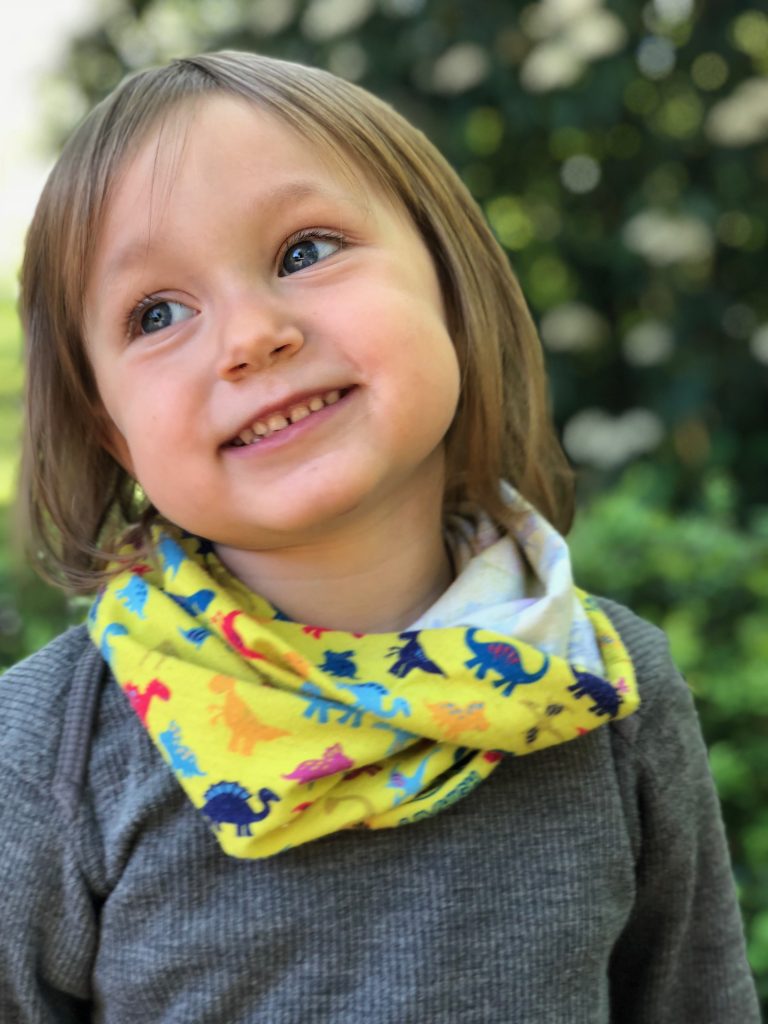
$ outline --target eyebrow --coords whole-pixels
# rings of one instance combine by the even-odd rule
[[[309,181],[299,179],[286,182],[266,190],[254,198],[249,207],[258,209],[265,208],[280,209],[308,199],[320,199],[355,207],[361,214],[369,211],[362,195],[358,196],[351,192],[347,193],[338,192]],[[109,281],[144,261],[148,257],[151,239],[143,239],[129,242],[117,249],[106,265],[104,273],[104,280]]]

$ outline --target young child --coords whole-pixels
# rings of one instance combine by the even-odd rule
[[[399,1024],[746,1024],[758,1019],[721,819],[691,698],[658,631],[622,608],[574,589],[564,539],[571,518],[571,484],[549,420],[540,346],[516,280],[465,187],[423,136],[379,100],[325,72],[248,54],[218,53],[181,60],[127,79],[76,130],[49,179],[29,234],[21,295],[29,361],[24,485],[38,562],[70,592],[97,593],[88,620],[7,673],[0,685],[2,800],[0,1019],[11,1022]]]

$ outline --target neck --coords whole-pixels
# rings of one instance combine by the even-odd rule
[[[219,546],[216,551],[223,563],[253,591],[264,597],[295,621],[326,628],[365,633],[400,631],[412,623],[437,600],[452,582],[452,568],[442,535],[441,499],[425,507],[421,504],[378,509],[376,515],[316,541],[274,550],[246,551]]]

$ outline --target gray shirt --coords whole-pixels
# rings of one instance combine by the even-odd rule
[[[0,1023],[19,1024],[83,1021],[113,1024],[589,1024],[755,1024],[759,1019],[719,808],[691,695],[671,663],[663,634],[619,606],[604,602],[635,661],[642,702],[639,712],[569,743],[504,762],[474,793],[435,817],[404,828],[342,832],[257,862],[227,858],[161,758],[81,626],[74,628],[4,675],[0,687]]]

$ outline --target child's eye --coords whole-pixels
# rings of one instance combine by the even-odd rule
[[[132,314],[130,320],[130,326],[134,333],[147,335],[159,331],[196,315],[196,310],[181,302],[172,300],[163,300],[159,301],[149,298],[138,305]]]
[[[340,250],[343,246],[343,240],[340,236],[308,232],[298,238],[294,238],[288,245],[280,262],[279,276],[287,276],[312,265]]]

